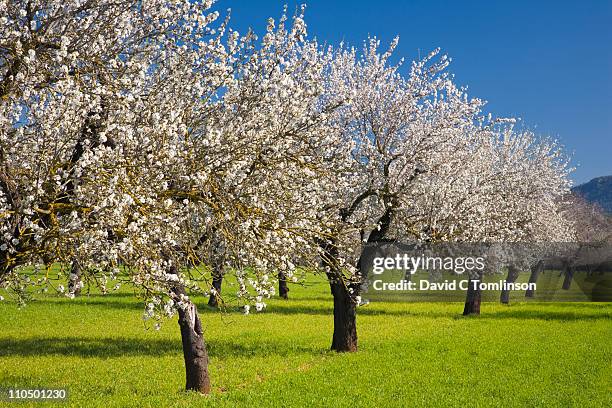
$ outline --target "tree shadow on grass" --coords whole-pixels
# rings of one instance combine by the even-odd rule
[[[0,337],[0,357],[7,356],[15,356],[30,357],[56,355],[61,356],[71,356],[83,358],[103,358],[145,356],[154,357],[173,355],[182,355],[181,343],[178,337],[174,340],[168,339],[118,338],[56,337],[38,337],[23,339],[4,338]],[[299,354],[306,354],[321,355],[324,351],[316,347],[297,345],[287,342],[263,340],[248,344],[238,343],[232,343],[225,341],[213,340],[207,342],[210,358],[244,357],[263,357],[271,355],[284,356]]]
[[[508,306],[501,307],[497,302],[483,302],[479,319],[530,319],[564,321],[579,321],[612,320],[612,303],[544,302],[539,303],[530,301],[526,303],[512,303]],[[415,310],[408,301],[401,309],[385,309],[374,303],[369,306],[358,308],[357,314],[361,316],[390,316],[424,318],[441,318],[462,319],[463,302],[446,303],[447,309],[450,304],[452,309],[440,310],[439,303],[432,303],[432,308],[428,310],[423,308],[423,302],[415,302],[420,306]],[[333,316],[333,304],[329,296],[330,304],[309,304],[307,299],[289,300],[272,304],[262,313],[277,315],[298,315]],[[103,296],[82,297],[74,300],[66,299],[64,304],[69,304],[76,307],[87,306],[141,311],[145,305],[141,301],[113,300],[118,294]],[[215,308],[209,308],[206,304],[206,298],[196,300],[201,316],[219,315],[219,310]],[[40,304],[59,304],[58,300],[39,299],[34,302]],[[236,313],[236,308],[230,307],[226,310],[230,315]],[[120,298],[128,297],[121,293]]]
[[[531,305],[527,308],[516,308],[508,307],[501,311],[494,302],[489,305],[495,306],[496,310],[487,311],[487,303],[482,303],[480,319],[531,319],[565,321],[575,321],[612,320],[612,307],[606,307],[599,304],[576,304],[574,309],[571,304],[537,305]],[[405,310],[387,310],[376,308],[361,307],[357,311],[358,316],[390,316],[424,318],[445,318],[462,319],[463,304],[458,302],[452,311],[436,310],[436,306],[430,310],[423,310],[421,306],[418,310],[411,310],[408,303]],[[334,311],[330,308],[301,305],[284,305],[279,307],[269,307],[265,313],[284,315],[321,315],[332,316]]]
[[[36,299],[32,301],[32,305],[60,305],[64,306],[67,305],[77,307],[83,306],[84,307],[89,307],[91,306],[109,308],[131,310],[143,310],[145,306],[143,302],[134,301],[132,302],[128,301],[112,300],[112,298],[101,297],[97,296],[98,297],[84,297],[76,299],[57,300],[49,299]]]
[[[612,314],[608,313],[597,312],[589,313],[584,311],[584,309],[577,313],[569,311],[533,310],[535,309],[523,310],[512,309],[510,308],[507,310],[499,310],[492,312],[488,312],[482,309],[480,319],[532,319],[554,321],[585,321],[608,320],[612,321]],[[599,309],[593,309],[594,311]]]

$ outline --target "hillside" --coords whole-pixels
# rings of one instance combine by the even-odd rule
[[[595,203],[602,207],[606,212],[612,214],[612,176],[604,176],[602,177],[595,178],[586,183],[577,186],[572,189],[575,193],[581,196],[591,203]]]

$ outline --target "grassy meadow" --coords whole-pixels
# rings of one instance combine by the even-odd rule
[[[210,354],[213,392],[209,397],[183,391],[184,375],[179,329],[174,319],[165,323],[159,331],[144,328],[141,303],[126,290],[104,296],[90,295],[72,300],[54,295],[39,298],[21,310],[8,299],[0,303],[0,387],[44,388],[67,388],[70,394],[66,403],[10,403],[0,401],[0,406],[141,407],[260,407],[273,406],[298,407],[437,406],[468,407],[519,406],[548,407],[555,406],[612,407],[612,303],[483,303],[481,317],[461,317],[462,303],[429,303],[373,302],[358,309],[359,353],[339,354],[329,351],[332,329],[332,301],[327,284],[318,277],[308,288],[290,285],[290,300],[271,299],[265,312],[243,316],[238,310],[222,313],[208,308],[204,298],[198,301]]]

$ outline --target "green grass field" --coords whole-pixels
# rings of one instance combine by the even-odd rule
[[[174,320],[166,322],[160,331],[143,329],[141,304],[128,293],[83,297],[74,300],[53,296],[43,297],[20,310],[11,302],[0,302],[0,387],[68,387],[69,401],[55,406],[147,407],[326,406],[341,407],[394,406],[541,406],[612,407],[612,303],[516,303],[506,306],[493,303],[482,304],[482,316],[463,318],[461,303],[373,303],[358,310],[359,353],[339,354],[328,351],[332,331],[331,298],[326,283],[320,280],[307,289],[291,285],[290,301],[272,300],[264,313],[244,316],[238,312],[222,313],[207,309],[203,298],[199,302],[211,359],[211,372],[214,390],[209,397],[183,391],[184,373],[178,326]],[[2,406],[40,406],[45,404],[0,402]]]

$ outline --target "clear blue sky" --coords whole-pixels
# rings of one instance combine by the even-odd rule
[[[268,17],[278,18],[285,3],[292,15],[297,4],[307,3],[306,20],[310,35],[328,43],[337,43],[342,40],[352,45],[360,46],[368,34],[375,35],[386,44],[397,34],[401,40],[396,54],[410,60],[416,58],[419,49],[424,53],[439,47],[452,58],[451,70],[459,84],[468,86],[470,94],[489,101],[488,110],[499,116],[513,116],[522,118],[523,124],[539,133],[559,139],[572,155],[576,171],[573,177],[576,183],[582,183],[594,177],[612,174],[612,0],[588,1],[470,1],[312,0],[303,2],[276,0],[218,0],[216,7],[221,10],[232,8],[232,27],[244,33],[248,27],[253,27],[258,34],[264,31]]]

